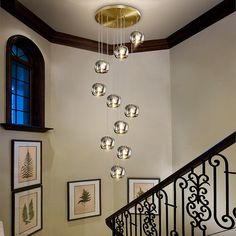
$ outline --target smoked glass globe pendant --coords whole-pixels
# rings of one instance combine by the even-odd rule
[[[114,52],[115,57],[118,59],[122,60],[127,58],[129,54],[129,51],[127,47],[123,45],[120,45],[119,47],[118,45]]]
[[[100,83],[95,83],[94,85],[93,83],[92,89],[92,93],[93,95],[98,97],[100,96],[104,96],[106,92],[106,86],[104,84]]]
[[[118,180],[124,177],[125,175],[125,169],[123,167],[116,165],[112,167],[110,173],[110,174],[113,179],[117,179]]]
[[[109,95],[107,98],[107,106],[110,108],[115,108],[119,107],[121,103],[121,99],[120,96],[116,95]]]
[[[144,34],[138,31],[133,31],[130,35],[130,41],[135,47],[139,45],[144,42]]]
[[[105,136],[101,138],[101,143],[100,145],[101,149],[106,150],[110,150],[114,148],[115,142],[113,138],[109,136]]]
[[[120,146],[119,148],[118,146],[117,153],[117,157],[120,159],[124,159],[122,160],[126,159],[129,159],[131,156],[131,152],[132,154],[131,148],[127,146]]]
[[[124,134],[128,132],[128,127],[129,129],[128,123],[124,121],[117,121],[116,123],[115,121],[114,128],[114,132],[117,134]]]
[[[125,116],[129,118],[133,118],[138,116],[139,114],[139,107],[135,105],[131,104],[130,104],[126,106],[125,109]]]
[[[107,73],[109,70],[109,63],[104,60],[98,60],[95,64],[95,72],[101,74]]]

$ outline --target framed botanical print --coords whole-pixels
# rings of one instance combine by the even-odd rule
[[[22,191],[17,192],[13,192],[12,205],[13,226],[12,235],[15,236],[26,236],[31,235],[36,232],[42,229],[42,186]]]
[[[36,185],[41,184],[42,175],[41,170],[42,172],[42,142],[40,141],[12,140],[12,190],[28,187]]]
[[[101,215],[101,179],[93,179],[89,180],[85,180],[68,182],[67,184],[68,198],[68,221],[90,217],[98,216]]]
[[[132,201],[140,196],[147,191],[152,188],[160,182],[160,179],[158,178],[128,178],[128,203]],[[156,196],[154,199],[154,203],[157,207],[158,205],[158,200]],[[131,209],[131,213],[134,213],[134,209]],[[158,208],[156,211],[156,214],[158,214]]]

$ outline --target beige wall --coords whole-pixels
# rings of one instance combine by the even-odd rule
[[[44,214],[44,229],[36,234],[42,236],[65,236],[82,235],[86,236],[101,235],[105,236],[111,233],[105,225],[105,218],[127,202],[127,178],[118,182],[111,179],[109,173],[111,166],[115,164],[122,164],[126,169],[127,173],[126,177],[159,177],[163,179],[172,172],[171,119],[169,50],[137,54],[131,56],[124,62],[119,62],[110,57],[111,69],[108,75],[102,76],[96,75],[93,68],[95,62],[99,57],[98,53],[52,44],[42,38],[0,8],[0,74],[0,106],[3,110],[0,114],[0,121],[5,123],[5,48],[7,39],[13,34],[22,34],[32,39],[40,47],[46,62],[46,125],[55,129],[45,134],[8,131],[0,128],[0,184],[1,188],[0,195],[0,220],[4,220],[4,227],[6,231],[6,236],[10,236],[11,220],[10,164],[10,139],[34,139],[43,141],[43,173],[44,201],[43,206]],[[102,216],[69,222],[67,220],[67,202],[66,181],[89,179],[92,178],[102,178]],[[124,144],[130,145],[133,150],[133,156],[129,161],[117,161],[115,151],[107,152],[100,150],[100,138],[107,134],[113,135],[116,139],[117,145]],[[123,100],[122,107],[116,111],[106,109],[105,98],[96,98],[91,95],[91,85],[97,81],[102,81],[108,86],[108,94],[112,92],[120,95]],[[113,123],[118,119],[125,119],[130,123],[130,129],[127,135],[116,137],[112,130]],[[124,106],[130,102],[140,106],[140,116],[134,120],[129,120],[123,116]]]
[[[236,98],[236,33],[235,29],[236,25],[236,13],[234,13],[180,44],[170,50],[171,76],[172,112],[173,160],[173,171],[181,167],[205,151],[230,134],[235,131],[236,109],[235,110]],[[225,214],[225,194],[224,190],[225,184],[225,178],[224,169],[221,167],[219,172],[217,172],[218,182],[218,204],[217,211],[219,216]],[[230,175],[230,216],[236,204],[236,192],[235,188],[236,182],[234,175]],[[236,144],[223,153],[228,157],[230,171],[235,171],[236,167]],[[207,225],[209,235],[224,230],[216,226],[212,219]],[[236,229],[216,235],[227,236],[235,236]],[[212,168],[207,168],[210,181],[212,181]],[[207,194],[211,193],[210,189]],[[211,203],[211,210],[213,208]]]
[[[24,132],[8,131],[0,128],[0,219],[3,220],[5,232],[6,236],[10,236],[11,222],[11,175],[10,169],[11,165],[11,144],[10,146],[11,139],[41,140],[43,141],[43,151],[44,171],[44,175],[43,182],[45,183],[47,180],[47,174],[50,167],[49,165],[52,158],[51,155],[51,149],[49,141],[49,135],[45,134]],[[0,114],[0,122],[3,123],[5,122],[5,89],[6,85],[5,80],[6,80],[5,71],[5,60],[6,42],[9,37],[16,34],[21,34],[26,36],[33,40],[37,44],[41,51],[44,57],[46,66],[46,76],[45,80],[46,84],[46,102],[47,100],[46,109],[46,125],[51,127],[49,114],[50,110],[50,103],[49,90],[50,82],[49,84],[50,77],[49,73],[50,69],[50,46],[47,41],[31,30],[23,24],[18,21],[7,13],[0,7],[0,75],[0,105],[1,109]],[[44,212],[47,212],[46,207]],[[45,220],[47,217],[45,213]]]
[[[236,13],[234,13],[180,44],[170,50],[171,76],[172,112],[173,152],[173,169],[179,168],[204,151],[209,148],[228,135],[235,131],[236,109],[235,110],[236,96],[236,31],[234,30],[236,26]]]

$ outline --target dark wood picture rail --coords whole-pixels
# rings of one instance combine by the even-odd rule
[[[71,35],[56,31],[33,13],[17,0],[1,0],[0,3],[2,8],[4,9],[33,30],[52,43],[64,45],[68,46],[92,51],[97,52],[98,50],[98,42],[96,41]],[[137,48],[134,52],[141,52],[159,50],[168,49],[173,47],[196,34],[206,28],[227,16],[236,11],[236,0],[225,0],[220,3],[179,30],[164,39],[149,40],[144,42],[141,46]],[[108,54],[111,55],[113,54],[113,45],[108,44]],[[107,46],[104,42],[103,53],[107,54],[106,50]],[[129,43],[126,44],[130,47]]]

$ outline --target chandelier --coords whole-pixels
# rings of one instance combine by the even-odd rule
[[[95,21],[101,25],[101,29],[99,33],[98,44],[98,51],[101,56],[95,63],[94,69],[96,73],[102,75],[108,73],[110,69],[112,69],[108,61],[108,28],[116,29],[118,31],[117,43],[113,47],[113,54],[116,59],[123,61],[129,57],[130,50],[132,54],[134,48],[138,47],[144,40],[144,34],[136,30],[130,33],[130,44],[123,41],[124,33],[124,28],[132,26],[139,22],[141,15],[137,9],[133,7],[125,5],[110,5],[98,9],[95,14]],[[110,109],[121,109],[120,107],[122,100],[121,96],[112,93],[106,97],[106,106]],[[115,122],[113,126],[114,135],[123,135],[127,133],[129,129],[128,122],[123,119]],[[127,145],[122,145],[117,148],[116,160],[126,160],[130,158],[133,150]],[[100,146],[102,150],[111,151],[115,146],[115,138],[108,135],[101,137]],[[126,104],[124,111],[124,118],[136,118],[139,114],[139,106],[132,104]],[[104,96],[108,90],[105,84],[97,82],[92,85],[92,95],[99,97]],[[113,179],[122,179],[125,175],[125,168],[119,165],[119,163],[111,167],[110,174]],[[106,41],[107,39],[106,50],[103,41],[103,29],[106,28]],[[107,54],[106,60],[104,58],[104,48]]]

